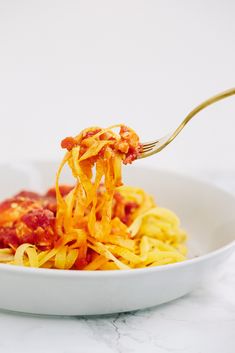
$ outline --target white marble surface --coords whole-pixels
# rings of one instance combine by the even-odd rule
[[[16,353],[27,352],[42,353],[46,352],[55,353],[124,353],[134,352],[141,353],[145,352],[152,353],[184,352],[191,353],[235,353],[235,253],[225,265],[222,272],[216,279],[182,298],[166,304],[147,310],[123,314],[99,317],[49,317],[33,316],[0,311],[0,353]],[[219,173],[213,174],[204,172],[204,177],[235,193],[235,173]]]

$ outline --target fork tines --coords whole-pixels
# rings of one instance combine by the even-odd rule
[[[158,141],[152,141],[154,142],[143,143],[142,146],[142,153],[148,152],[152,150],[155,146],[157,142]]]

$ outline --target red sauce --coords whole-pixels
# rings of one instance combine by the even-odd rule
[[[14,198],[22,198],[26,199],[37,200],[41,198],[41,195],[37,193],[25,190],[22,191],[14,196],[16,197]]]
[[[77,141],[72,137],[68,137],[64,138],[61,142],[61,147],[64,149],[68,149],[66,150],[71,151],[73,147],[77,146]]]
[[[126,126],[122,125],[119,132],[121,139],[112,146],[109,147],[123,154],[123,163],[126,164],[132,163],[136,159],[137,159],[140,154],[143,146],[139,143],[139,139],[137,135],[130,129]],[[61,141],[61,146],[69,151],[71,151],[73,147],[80,145],[80,151],[79,155],[82,156],[86,152],[88,147],[90,143],[88,139],[93,136],[100,132],[102,130],[99,128],[92,128],[88,131],[84,132],[80,141],[78,142],[75,138],[71,137],[67,137]],[[111,141],[116,139],[110,134],[105,132],[96,138],[102,140],[106,139]],[[104,147],[98,154],[99,157],[103,157],[106,147]]]
[[[83,139],[85,139],[93,136],[102,130],[99,128],[97,129],[91,130],[86,132],[83,136]]]
[[[47,209],[36,209],[31,211],[30,211],[21,217],[21,221],[25,223],[27,227],[33,230],[35,230],[39,227],[45,229],[49,227],[54,227],[55,222],[55,218],[54,213]]]
[[[15,249],[21,244],[20,240],[16,233],[16,229],[13,227],[0,227],[0,248],[10,248],[8,247]]]
[[[142,145],[140,144],[139,139],[137,135],[132,133],[132,132],[129,128],[125,126],[121,126],[120,131],[121,141],[116,144],[116,149],[124,153],[124,157],[123,162],[125,164],[129,164],[131,163],[138,158],[140,154],[142,149]]]
[[[57,237],[54,230],[56,210],[56,201],[55,197],[52,204],[52,198],[43,196],[37,193],[26,191],[22,191],[13,198],[3,201],[0,205],[0,248],[10,247],[16,249],[21,243],[29,243],[37,245],[41,250],[49,249],[53,247],[54,242]],[[49,209],[53,204],[53,210]]]
[[[73,188],[73,186],[64,185],[60,185],[59,188],[60,192],[62,196],[66,196]],[[45,195],[45,197],[49,197],[56,198],[56,191],[54,187],[50,189],[49,189]]]

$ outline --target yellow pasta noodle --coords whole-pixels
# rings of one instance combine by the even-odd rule
[[[124,270],[165,265],[185,260],[187,255],[186,234],[181,228],[179,219],[172,211],[158,206],[152,197],[141,188],[123,185],[122,176],[122,163],[127,164],[133,162],[139,155],[142,148],[137,135],[133,130],[123,125],[119,125],[105,129],[95,127],[84,130],[77,136],[64,138],[62,145],[67,151],[57,171],[55,189],[50,190],[44,196],[29,192],[22,192],[15,197],[2,203],[0,207],[0,263],[7,263],[21,266],[51,268],[70,270]],[[62,186],[60,181],[61,175],[66,165],[70,170],[75,182],[73,186]]]

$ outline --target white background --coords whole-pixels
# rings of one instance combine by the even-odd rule
[[[63,152],[60,148],[60,140],[67,135],[75,134],[85,127],[93,125],[107,126],[121,122],[131,126],[139,133],[142,141],[151,140],[171,131],[195,105],[212,95],[235,85],[235,0],[36,0],[0,0],[0,162],[62,158]],[[227,265],[226,272],[212,285],[208,285],[177,301],[150,310],[101,318],[38,318],[0,312],[0,352],[30,352],[43,353],[48,350],[52,353],[89,353],[93,351],[105,353],[130,352],[149,352],[234,353],[234,258]],[[140,163],[208,176],[211,182],[217,181],[221,186],[235,192],[235,96],[201,113],[169,147],[158,155],[136,163]]]
[[[206,98],[220,91],[235,86],[235,2],[231,0],[168,1],[164,0],[85,0],[47,1],[0,0],[0,161],[61,158],[63,153],[60,149],[60,140],[67,135],[73,135],[89,125],[107,126],[116,123],[122,122],[135,128],[143,141],[159,137],[175,128],[189,110]],[[225,174],[234,167],[235,137],[235,96],[200,114],[177,139],[174,143],[159,155],[140,163],[149,163],[153,166],[184,170],[218,170]]]

